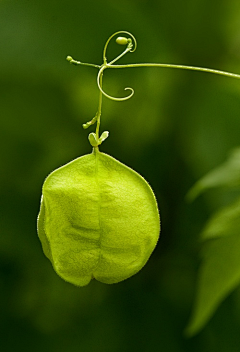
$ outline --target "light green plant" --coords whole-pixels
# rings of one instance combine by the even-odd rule
[[[131,93],[127,96],[118,98],[107,94],[103,89],[103,74],[106,69],[115,69],[141,67],[153,67],[186,69],[214,73],[231,77],[240,78],[240,75],[216,70],[190,66],[147,63],[118,65],[114,63],[129,52],[135,52],[137,45],[136,39],[131,33],[124,31],[119,31],[110,36],[104,47],[103,54],[103,65],[84,63],[74,60],[70,55],[66,58],[71,64],[91,66],[98,69],[97,82],[99,89],[99,100],[97,112],[93,119],[82,126],[85,129],[96,123],[96,131],[90,133],[88,138],[93,150],[91,154],[83,156],[52,172],[46,179],[43,186],[40,212],[38,218],[38,233],[45,254],[51,262],[56,272],[65,280],[78,286],[85,286],[94,278],[105,283],[115,283],[128,278],[136,273],[145,265],[157,243],[160,231],[160,220],[157,204],[153,192],[147,182],[137,173],[110,156],[99,151],[99,147],[108,136],[110,132],[104,131],[100,136],[100,123],[103,95],[110,99],[117,101],[123,101],[132,97],[134,93],[132,88],[124,88]],[[121,54],[111,61],[107,62],[107,48],[110,40],[117,35],[116,44],[127,46]]]

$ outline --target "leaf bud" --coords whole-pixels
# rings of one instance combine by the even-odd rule
[[[124,45],[128,44],[128,39],[125,37],[119,37],[116,39],[116,43],[120,45]]]

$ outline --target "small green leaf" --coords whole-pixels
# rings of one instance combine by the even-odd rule
[[[160,223],[157,205],[154,195],[149,185],[139,174],[113,158],[98,151],[92,153],[79,158],[56,170],[48,176],[43,185],[43,196],[38,221],[38,233],[45,254],[49,259],[58,275],[68,282],[78,286],[85,286],[94,278],[104,283],[116,283],[126,279],[137,273],[147,262],[158,241],[160,229]]]
[[[94,147],[96,147],[100,144],[98,140],[97,139],[96,134],[92,132],[93,133],[90,133],[88,137],[90,144]]]
[[[104,131],[100,137],[99,140],[100,144],[105,140],[108,138],[109,134],[109,132],[108,131]]]

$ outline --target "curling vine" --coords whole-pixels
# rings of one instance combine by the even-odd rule
[[[201,67],[182,65],[173,64],[155,63],[142,63],[128,64],[116,65],[115,63],[121,58],[125,55],[130,52],[131,53],[135,51],[137,47],[137,42],[134,36],[130,32],[124,31],[118,31],[111,35],[106,42],[103,51],[103,64],[99,65],[90,63],[84,63],[76,60],[69,56],[68,55],[66,59],[72,64],[77,65],[90,66],[98,69],[97,82],[98,87],[100,92],[99,97],[98,109],[96,114],[92,120],[82,125],[84,129],[96,123],[96,129],[95,133],[90,133],[88,138],[92,146],[96,148],[108,137],[109,133],[108,131],[104,131],[101,136],[99,136],[100,122],[102,103],[102,97],[103,95],[112,100],[117,101],[124,101],[130,99],[134,94],[133,88],[127,87],[125,89],[126,91],[130,91],[130,94],[124,97],[115,97],[108,94],[104,91],[103,86],[103,74],[106,69],[121,69],[126,68],[149,67],[168,68],[177,69],[181,69],[205,72],[240,79],[240,75],[238,74],[228,72],[219,70]],[[117,44],[126,46],[122,53],[115,58],[111,61],[107,63],[107,49],[110,42],[117,35],[116,42]],[[124,35],[126,36],[119,36]]]

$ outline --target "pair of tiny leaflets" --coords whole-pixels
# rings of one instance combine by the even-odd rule
[[[42,245],[44,253],[51,262],[56,273],[65,280],[77,286],[85,286],[93,279],[109,284],[116,283],[126,279],[137,273],[146,263],[157,243],[160,230],[160,223],[158,209],[155,197],[149,185],[139,174],[110,156],[94,148],[92,153],[78,158],[64,166],[52,172],[46,179],[43,186],[43,193],[38,221],[38,232]]]

